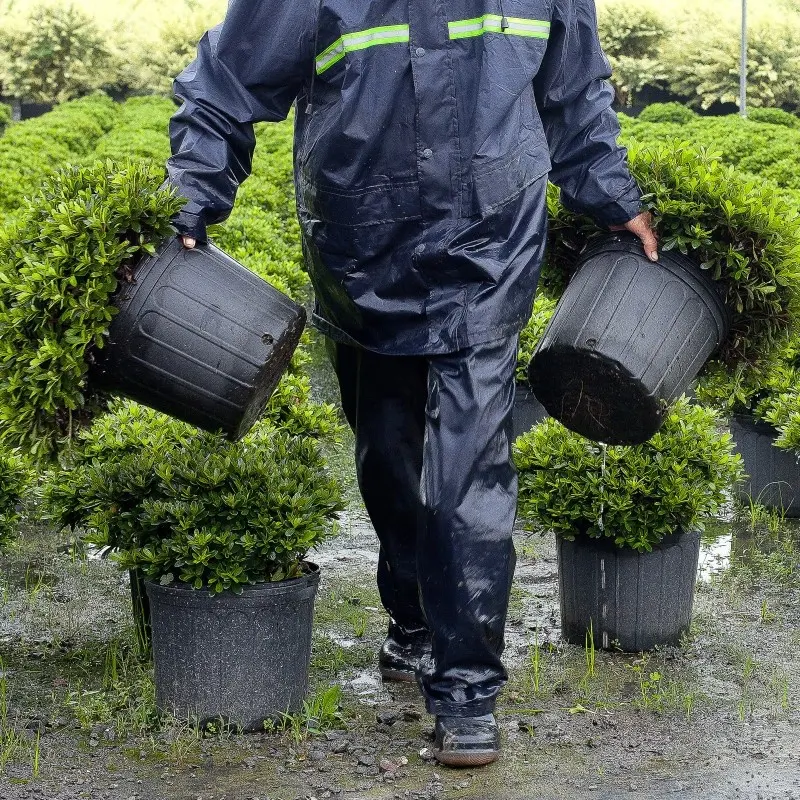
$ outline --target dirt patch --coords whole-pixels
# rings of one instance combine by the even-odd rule
[[[693,797],[800,798],[800,596],[796,536],[788,527],[756,537],[742,524],[721,523],[715,534],[730,538],[734,568],[721,563],[713,576],[699,585],[692,634],[683,647],[641,656],[589,651],[560,643],[554,539],[518,534],[519,565],[508,628],[507,662],[512,676],[498,709],[506,748],[502,762],[483,771],[459,772],[442,769],[429,761],[431,723],[415,687],[381,683],[375,657],[387,625],[373,581],[377,554],[373,532],[362,513],[345,518],[339,538],[315,554],[324,574],[318,602],[312,673],[315,693],[341,686],[341,710],[329,729],[309,736],[298,730],[253,736],[220,735],[206,738],[188,725],[159,724],[152,710],[152,671],[134,652],[126,577],[107,561],[82,559],[52,532],[31,528],[3,563],[2,661],[3,769],[0,792],[2,798],[162,798],[166,800],[294,799],[315,797],[400,798]],[[19,583],[27,563],[54,579]],[[717,539],[708,541],[706,550],[720,549]]]

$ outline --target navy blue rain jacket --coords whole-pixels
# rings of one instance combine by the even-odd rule
[[[561,188],[564,203],[609,225],[628,221],[640,212],[640,193],[628,170],[625,151],[617,144],[618,122],[611,106],[610,68],[598,41],[594,0],[232,0],[225,21],[202,38],[196,60],[176,79],[175,90],[183,105],[171,123],[170,178],[189,201],[176,223],[179,231],[204,238],[206,225],[224,220],[230,213],[239,184],[249,175],[254,144],[253,122],[283,120],[296,100],[295,178],[304,249],[317,300],[317,325],[334,338],[388,354],[442,354],[517,333],[528,319],[539,273],[547,228],[545,197],[547,176]]]

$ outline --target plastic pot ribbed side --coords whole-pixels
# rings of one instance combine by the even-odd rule
[[[737,497],[746,503],[752,500],[768,508],[779,509],[787,518],[800,518],[800,466],[796,453],[773,446],[779,434],[774,427],[749,415],[735,415],[729,422],[736,450],[742,457],[745,472],[749,477],[736,488]]]
[[[701,368],[729,334],[730,316],[712,280],[689,259],[673,252],[661,252],[657,264],[647,259],[638,240],[617,236],[608,238],[584,256],[565,291],[529,365],[529,378],[533,391],[549,413],[567,427],[591,439],[611,444],[641,444],[655,434],[663,422],[669,403],[687,390]]]
[[[319,570],[315,565],[311,573],[299,579],[247,587],[240,596],[229,592],[213,597],[205,590],[160,585],[152,582],[146,584],[151,606],[153,651],[157,706],[181,719],[221,720],[247,731],[264,730],[264,721],[299,711],[307,694],[312,634],[314,601],[319,582]]]
[[[647,554],[627,548],[616,548],[611,541],[584,537],[571,541],[557,537],[562,634],[567,642],[583,646],[591,626],[595,647],[633,652],[647,651],[657,646],[677,645],[690,626],[700,548],[700,533],[675,533]]]
[[[548,416],[546,410],[538,400],[529,387],[523,384],[516,384],[515,399],[512,411],[512,426],[514,439],[528,432],[537,424],[543,421]]]
[[[222,431],[234,440],[244,435],[257,420],[289,363],[305,326],[306,316],[303,308],[211,244],[187,251],[175,236],[163,243],[155,256],[144,259],[135,270],[135,282],[122,286],[115,304],[119,310],[111,325],[108,340],[91,375],[91,380],[111,392],[121,394],[206,430]]]

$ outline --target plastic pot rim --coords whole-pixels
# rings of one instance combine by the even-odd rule
[[[320,567],[312,562],[303,560],[302,565],[308,572],[301,577],[278,581],[264,581],[241,587],[242,591],[238,593],[230,589],[212,596],[209,588],[196,589],[192,585],[175,581],[165,585],[146,578],[145,585],[149,595],[152,591],[160,595],[164,599],[170,598],[175,600],[205,602],[242,602],[249,599],[258,600],[286,595],[294,595],[305,589],[316,589],[320,579]]]

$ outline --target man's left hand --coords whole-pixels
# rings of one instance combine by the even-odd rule
[[[653,226],[653,220],[651,212],[643,212],[633,219],[623,225],[610,226],[612,231],[628,230],[640,239],[644,248],[647,257],[652,261],[658,261],[658,239]]]

